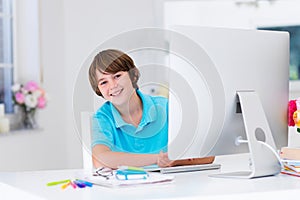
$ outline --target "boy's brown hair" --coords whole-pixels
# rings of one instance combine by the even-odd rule
[[[120,71],[124,71],[128,72],[132,83],[133,87],[137,89],[138,87],[137,82],[139,78],[140,74],[132,59],[126,54],[123,52],[119,50],[112,49],[108,49],[100,52],[95,56],[93,61],[90,66],[89,71],[89,80],[92,87],[95,92],[98,96],[103,96],[98,88],[98,82],[96,74],[96,69],[100,72],[105,74],[109,73],[110,74],[114,74]]]

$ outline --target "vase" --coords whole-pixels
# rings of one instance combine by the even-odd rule
[[[37,128],[37,124],[35,118],[35,110],[26,110],[26,107],[23,111],[23,116],[22,121],[24,130],[25,129],[33,129]]]

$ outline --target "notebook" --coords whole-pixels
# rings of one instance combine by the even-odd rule
[[[172,182],[174,178],[174,176],[158,173],[152,172],[148,172],[148,177],[145,179],[124,180],[121,180],[116,177],[116,171],[114,171],[112,175],[108,177],[95,176],[90,174],[85,174],[84,176],[78,177],[81,179],[92,183],[96,185],[107,187],[115,188],[116,187],[124,187],[149,184],[154,184]]]
[[[164,174],[170,173],[187,172],[195,171],[210,170],[220,169],[221,165],[220,164],[212,163],[210,164],[206,164],[190,165],[178,166],[161,168],[156,165],[145,166],[144,169],[149,172],[160,172]]]

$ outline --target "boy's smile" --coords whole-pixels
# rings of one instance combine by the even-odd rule
[[[115,105],[128,105],[129,101],[129,100],[131,96],[135,90],[132,85],[132,83],[128,72],[124,71],[120,71],[114,74],[104,73],[102,73],[97,70],[96,72],[98,80],[98,87],[101,93],[105,99],[111,102]]]
[[[115,97],[121,94],[123,90],[124,89],[118,89],[116,90],[111,92],[110,95],[110,96]]]

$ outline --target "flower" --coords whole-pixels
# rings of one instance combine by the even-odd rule
[[[296,126],[297,128],[297,132],[299,132],[300,134],[300,98],[295,100],[290,100],[288,104],[288,126]]]
[[[30,81],[26,83],[24,87],[24,89],[30,92],[33,92],[39,89],[38,84],[37,83],[33,81]]]
[[[23,108],[25,112],[28,112],[35,111],[35,109],[42,109],[46,107],[47,101],[45,91],[41,88],[39,86],[36,82],[32,81],[30,81],[25,84],[21,84],[17,83],[12,86],[13,96],[13,100],[14,104],[18,105]]]
[[[18,104],[23,104],[25,101],[25,96],[22,92],[18,92],[16,93],[15,94],[15,100],[17,103]]]

